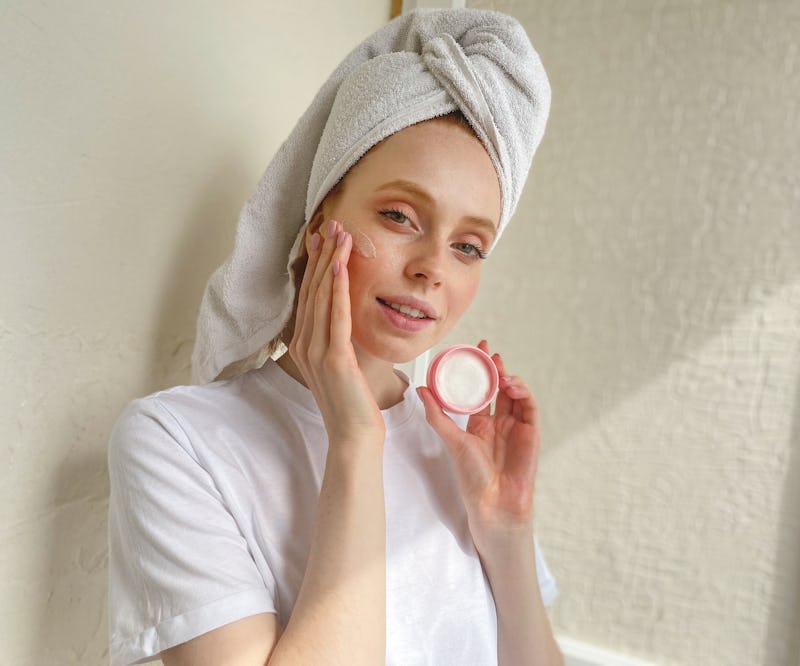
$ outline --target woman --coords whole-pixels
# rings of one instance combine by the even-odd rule
[[[465,10],[415,13],[396,20],[355,50],[332,76],[269,169],[242,216],[233,256],[210,282],[200,317],[196,370],[202,381],[265,346],[288,343],[288,352],[258,368],[206,386],[177,387],[134,402],[118,422],[111,440],[111,662],[131,663],[161,654],[165,664],[553,664],[561,661],[544,609],[542,590],[551,595],[555,586],[534,546],[533,501],[539,441],[536,405],[523,381],[507,373],[499,354],[492,357],[502,378],[495,409],[471,416],[464,430],[442,411],[426,388],[415,389],[394,367],[432,347],[450,331],[475,296],[483,262],[509,219],[546,117],[549,89],[529,85],[528,108],[505,113],[488,89],[511,101],[527,69],[541,85],[540,66],[517,22],[498,14]],[[306,211],[299,223],[287,224],[295,197],[285,197],[287,180],[300,177],[307,187]],[[519,124],[538,123],[534,145],[513,146]],[[275,289],[288,260],[293,273],[289,289]],[[261,305],[255,323],[245,304],[261,290]],[[391,73],[405,77],[423,90],[406,90]],[[512,86],[506,70],[520,69]],[[273,271],[268,283],[253,276]]]

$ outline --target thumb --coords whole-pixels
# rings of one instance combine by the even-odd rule
[[[426,387],[417,387],[417,392],[424,405],[427,421],[450,449],[456,449],[462,444],[465,433],[444,411],[434,397],[430,390]]]

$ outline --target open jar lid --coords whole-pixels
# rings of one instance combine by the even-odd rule
[[[477,347],[469,345],[455,345],[444,350],[435,357],[428,369],[427,380],[428,387],[443,409],[458,414],[472,414],[480,411],[490,404],[498,391],[499,379],[496,367],[490,356]]]

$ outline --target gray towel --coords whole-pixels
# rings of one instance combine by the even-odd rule
[[[457,9],[453,10],[416,10],[394,19],[351,52],[328,79],[275,156],[240,214],[232,255],[211,276],[201,303],[193,359],[194,382],[211,382],[226,366],[254,354],[282,331],[291,315],[295,290],[288,269],[301,248],[304,226],[328,192],[370,148],[399,129],[460,109],[488,151],[499,178],[503,206],[498,239],[517,205],[535,151],[542,137],[550,105],[550,87],[544,69],[522,26],[509,15],[479,10]]]

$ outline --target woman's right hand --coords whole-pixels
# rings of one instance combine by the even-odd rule
[[[293,336],[289,346],[289,352],[315,398],[322,414],[330,443],[344,443],[377,438],[382,442],[385,432],[385,425],[370,388],[359,366],[351,340],[351,312],[347,266],[352,248],[352,238],[337,221],[330,220],[311,236],[308,243],[308,261],[300,289]]]
[[[162,653],[165,665],[235,663],[240,664],[381,664],[386,650],[386,554],[385,509],[382,478],[383,449],[371,444],[383,443],[385,428],[381,414],[358,364],[350,338],[351,320],[347,265],[353,240],[333,221],[310,237],[308,262],[299,292],[295,326],[288,351],[316,400],[325,422],[330,444],[319,496],[317,516],[303,579],[288,623],[282,628],[273,612],[237,620]]]

